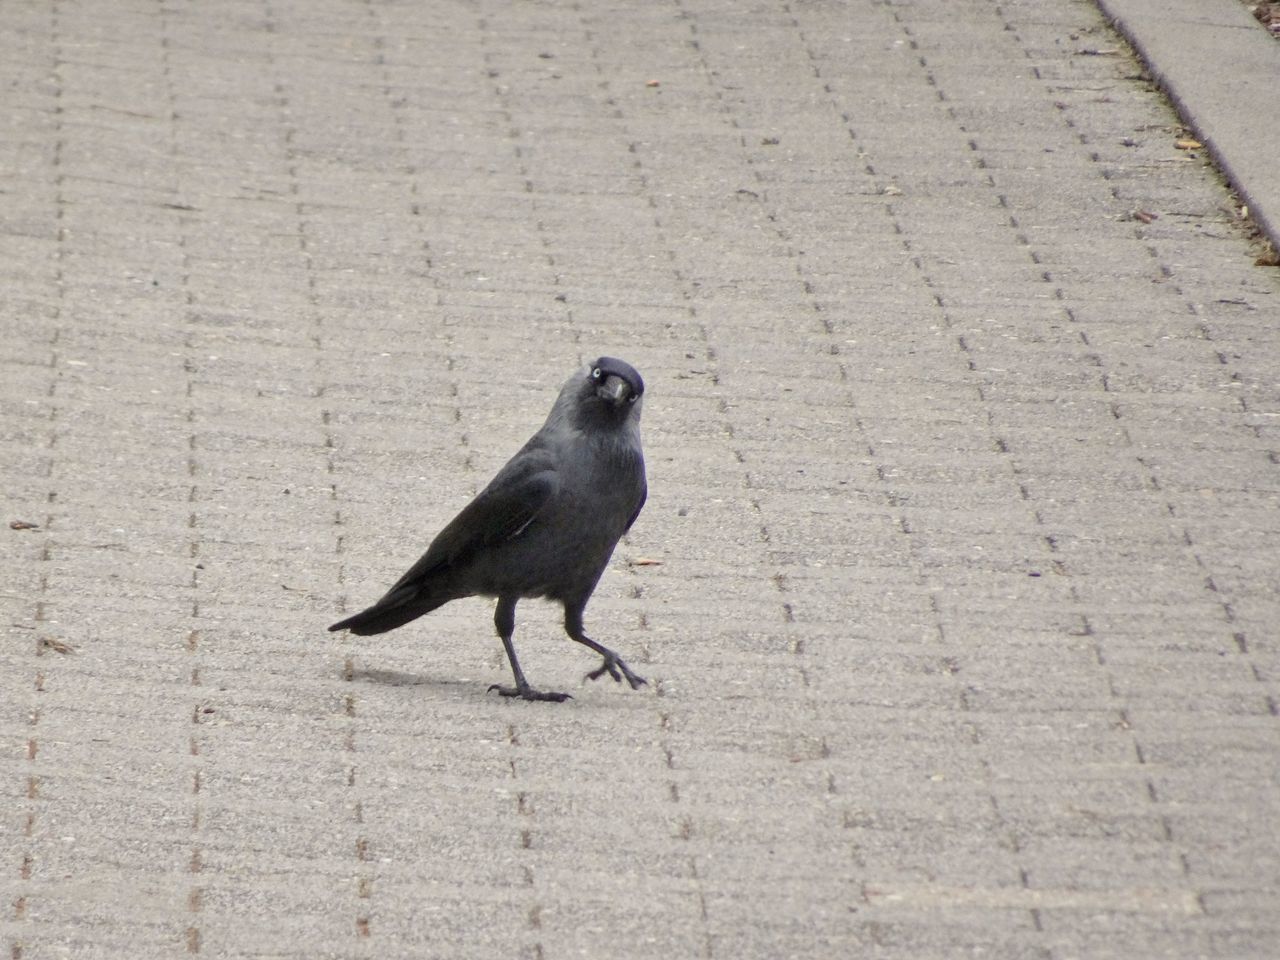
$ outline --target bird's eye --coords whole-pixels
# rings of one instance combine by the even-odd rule
[[[602,373],[601,369],[597,367],[593,369],[591,374],[594,379],[598,379],[601,377]]]
[[[629,404],[634,404],[638,398],[636,395],[632,394],[628,399]]]

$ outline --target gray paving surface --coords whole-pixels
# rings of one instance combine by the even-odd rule
[[[1267,958],[1280,940],[1280,279],[1254,262],[1224,186],[1204,158],[1176,149],[1177,118],[1090,2],[633,3],[41,2],[0,6],[0,327],[3,333],[0,442],[5,519],[37,527],[0,530],[0,901],[6,957],[520,957]],[[654,681],[642,693],[577,680],[593,663],[560,634],[554,608],[525,604],[516,635],[531,680],[575,691],[565,706],[503,702],[485,689],[507,675],[484,601],[459,602],[381,639],[333,637],[325,625],[377,596],[537,424],[569,368],[603,351],[628,357],[646,373],[651,500],[588,609],[588,625]]]

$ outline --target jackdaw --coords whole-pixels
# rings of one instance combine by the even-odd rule
[[[644,383],[638,371],[620,359],[603,357],[574,373],[563,386],[543,426],[431,543],[427,551],[376,604],[329,627],[365,637],[397,628],[457,598],[479,595],[497,598],[494,622],[514,674],[514,686],[492,685],[502,696],[562,702],[569,694],[537,691],[527,683],[512,643],[516,603],[523,598],[548,598],[564,605],[564,628],[570,637],[604,657],[602,665],[586,675],[594,680],[606,673],[634,689],[645,683],[617,654],[583,633],[583,611],[621,536],[630,529],[646,500],[647,488],[639,428]]]

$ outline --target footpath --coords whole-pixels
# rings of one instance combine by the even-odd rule
[[[1280,932],[1280,282],[1249,229],[1277,225],[1275,81],[1280,49],[1234,0],[1173,3],[1002,0],[624,4],[287,0],[89,4],[55,0],[0,5],[0,927],[5,960],[71,958],[837,958],[1274,958]],[[540,423],[564,376],[600,353],[625,357],[644,373],[650,499],[587,608],[587,629],[651,681],[642,691],[580,679],[597,661],[564,637],[554,606],[521,604],[515,642],[531,682],[574,693],[566,704],[514,703],[486,691],[509,676],[487,600],[460,601],[380,638],[328,634],[327,624],[377,598]],[[1238,55],[1266,96],[1231,95]]]

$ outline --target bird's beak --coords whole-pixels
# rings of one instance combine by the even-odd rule
[[[597,389],[597,395],[602,399],[616,406],[621,405],[630,395],[630,388],[625,380],[615,375],[608,375]]]

